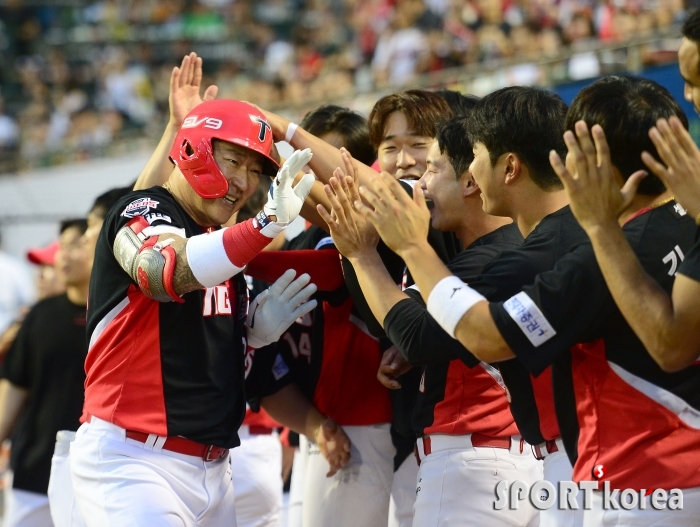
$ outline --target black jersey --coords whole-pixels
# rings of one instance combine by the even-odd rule
[[[14,385],[28,390],[28,397],[13,433],[10,465],[14,472],[13,487],[20,489],[43,494],[47,493],[52,458],[56,435],[59,430],[77,430],[83,405],[85,373],[83,367],[87,350],[85,339],[85,306],[75,305],[64,294],[41,301],[32,308],[23,322],[17,336],[4,361],[0,374]]]
[[[537,275],[553,268],[558,260],[588,239],[567,206],[546,216],[528,236],[519,248],[505,251],[485,266],[483,273],[468,284],[492,302],[504,301],[522,289],[523,285],[532,283]],[[511,411],[521,434],[529,444],[537,444],[560,436],[555,413],[550,370],[535,379],[518,360],[514,359],[497,364],[510,396]],[[463,360],[472,368],[480,362],[469,353]]]
[[[700,227],[698,227],[695,238],[696,242],[690,250],[685,256],[685,258],[679,267],[678,272],[679,273],[700,282]]]
[[[602,275],[590,243],[585,243],[559,261],[554,269],[537,277],[534,283],[503,302],[490,305],[491,312],[501,333],[520,360],[531,372],[538,374],[552,364],[556,409],[565,445],[574,466],[574,480],[609,480],[613,488],[623,489],[684,488],[700,486],[697,455],[700,442],[700,367],[692,366],[676,373],[664,373],[650,356],[618,310]],[[671,291],[678,265],[692,246],[697,227],[681,208],[672,202],[637,215],[623,227],[625,235],[645,270],[667,292]]]
[[[135,216],[142,216],[151,225],[143,232],[148,236],[172,232],[184,238],[205,232],[163,187],[154,187],[147,190],[132,192],[118,202],[107,215],[97,243],[88,304],[88,348],[85,412],[125,428],[162,436],[182,436],[198,442],[230,448],[239,445],[237,432],[245,413],[244,382],[245,319],[247,310],[247,291],[244,278],[240,274],[217,286],[190,292],[182,296],[184,303],[161,303],[147,298],[115,259],[112,248],[117,232]]]
[[[459,358],[469,354],[463,346],[444,331],[428,312],[419,292],[413,287],[405,291],[411,298],[400,301],[386,314],[384,325],[387,335],[411,364],[423,366],[417,404],[413,413],[413,429],[417,435],[434,434],[466,434],[477,432],[493,437],[510,436],[518,433],[510,411],[504,386],[499,372],[492,366],[482,363],[471,369]],[[453,274],[468,283],[476,279],[487,264],[505,250],[514,248],[522,244],[523,238],[515,223],[500,228],[479,238],[452,260],[447,266]]]

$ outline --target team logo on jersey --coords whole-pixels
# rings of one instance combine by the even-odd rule
[[[289,368],[284,360],[280,354],[278,354],[275,359],[272,369],[273,377],[274,375],[275,380],[279,380],[290,372]]]
[[[147,214],[152,209],[157,208],[159,202],[147,197],[143,198],[140,198],[131,202],[124,210],[121,215],[128,218],[132,218],[136,216],[142,216]]]
[[[525,292],[521,292],[506,301],[503,305],[504,308],[520,328],[531,343],[536,348],[556,335],[556,332],[531,298]]]

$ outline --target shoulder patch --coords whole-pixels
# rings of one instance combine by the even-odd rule
[[[280,354],[277,354],[272,368],[272,372],[275,380],[279,380],[283,377],[289,373],[289,369],[286,363]]]
[[[144,216],[152,209],[157,208],[159,202],[147,197],[134,200],[128,205],[120,215],[128,218],[132,218],[136,216]]]
[[[504,308],[520,328],[535,348],[539,346],[556,335],[555,331],[534,302],[525,292],[520,292],[503,303]]]
[[[153,223],[154,221],[161,220],[169,223],[173,223],[172,222],[171,218],[167,215],[157,212],[153,213],[149,213],[144,216],[147,221],[148,221],[149,225]]]

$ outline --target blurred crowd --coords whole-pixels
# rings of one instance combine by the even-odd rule
[[[512,57],[526,64],[514,73],[513,84],[537,83],[539,74],[533,62],[558,54],[565,48],[586,50],[592,41],[619,42],[671,27],[684,19],[684,0],[261,0],[254,2],[246,0],[70,0],[39,1],[3,0],[0,4],[0,172],[90,157],[120,145],[127,151],[160,131],[167,116],[168,79],[176,58],[193,49],[206,59],[205,84],[218,84],[220,97],[251,100],[263,106],[294,105],[310,100],[332,99],[385,86],[404,86],[421,73]],[[596,54],[582,52],[568,67],[565,78],[586,78],[602,73]]]

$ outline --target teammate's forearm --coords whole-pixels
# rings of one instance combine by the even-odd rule
[[[173,170],[173,165],[169,158],[169,154],[179,129],[177,126],[169,122],[157,146],[138,178],[134,186],[134,190],[147,189],[165,183]]]
[[[592,229],[588,232],[600,268],[615,302],[626,320],[659,366],[668,371],[675,371],[687,365],[698,357],[697,327],[684,327],[676,317],[672,299],[645,271],[636,255],[627,241],[621,228],[616,223]]]
[[[360,256],[349,260],[355,271],[362,292],[376,320],[384,327],[384,320],[388,312],[399,302],[409,297],[399,289],[394,282],[377,252],[371,251]]]
[[[316,433],[326,418],[301,392],[296,384],[289,384],[274,394],[263,398],[260,405],[274,420],[296,432],[304,435],[314,441]]]
[[[503,339],[492,318],[486,301],[482,301],[470,308],[458,322],[454,334],[462,345],[481,361],[492,362],[506,360],[515,356]],[[401,253],[425,302],[429,305],[428,300],[432,291],[439,282],[452,274],[432,248],[426,241],[416,245]],[[435,320],[441,321],[437,316]]]
[[[15,386],[6,379],[0,380],[0,442],[4,441],[12,434],[19,415],[28,397],[28,390]]]

